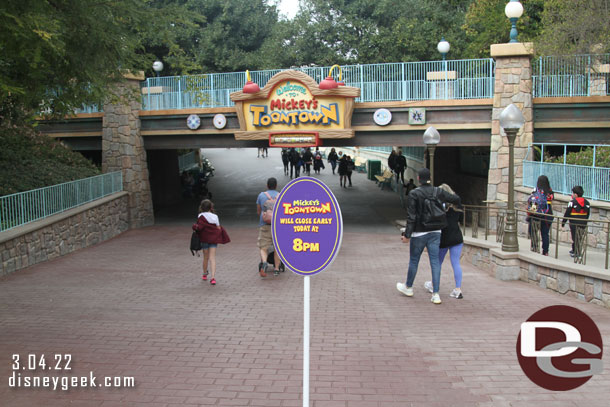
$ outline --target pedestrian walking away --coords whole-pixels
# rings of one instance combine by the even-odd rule
[[[328,156],[328,161],[331,165],[333,175],[335,174],[335,170],[337,165],[338,157],[337,152],[336,154],[335,148],[331,148],[331,151]]]
[[[340,178],[340,186],[343,187],[348,187],[346,186],[347,178],[347,156],[342,154],[341,150],[338,154],[343,156],[339,159],[338,170],[338,171]]]
[[[289,152],[287,148],[282,148],[281,153],[281,157],[284,169],[284,175],[287,176],[289,175]]]
[[[311,167],[313,163],[313,155],[309,147],[308,147],[303,154],[302,158],[305,166],[305,170],[308,176],[310,175]]]
[[[396,175],[396,183],[398,184],[401,179],[404,186],[404,175],[405,171],[407,168],[407,163],[406,158],[403,154],[401,149],[399,149],[397,154],[395,158],[395,164],[394,162],[395,168],[394,168]]]
[[[463,246],[463,237],[460,225],[463,219],[463,210],[461,206],[450,204],[446,204],[447,226],[441,230],[441,238],[439,248],[439,266],[442,271],[442,264],[448,251],[450,255],[450,259],[453,270],[455,283],[455,287],[450,294],[451,298],[462,299],[463,297],[461,288],[462,280],[462,269],[460,263],[460,259]],[[448,184],[443,184],[438,187],[451,194],[455,194]],[[433,291],[433,286],[432,281],[426,281],[424,286],[431,294]]]
[[[528,199],[527,220],[529,222],[528,233],[532,242],[532,249],[537,249],[533,243],[538,239],[533,234],[532,222],[539,222],[540,226],[540,234],[542,242],[542,254],[548,257],[550,239],[549,238],[549,233],[553,220],[552,200],[554,199],[554,194],[552,190],[547,175],[539,175],[537,182],[536,190],[533,191]]]
[[[270,215],[272,212],[279,193],[276,189],[277,187],[277,181],[274,177],[267,179],[267,190],[260,193],[257,198],[256,202],[257,206],[257,213],[259,216],[259,232],[257,241],[257,245],[259,249],[260,261],[257,268],[259,275],[263,278],[267,276],[266,271],[268,265],[267,258],[270,249],[274,249],[271,231],[271,222]],[[278,275],[280,262],[277,252],[274,252],[274,275]]]
[[[583,197],[584,193],[584,190],[582,186],[574,186],[572,189],[572,199],[567,206],[563,218],[561,226],[564,227],[566,223],[569,219],[569,226],[571,235],[572,243],[570,254],[571,257],[582,257],[580,242],[576,242],[578,234],[576,233],[579,228],[586,228],[588,219],[590,215],[590,204],[588,200]]]
[[[433,294],[430,300],[435,304],[441,304],[440,294],[439,296],[440,276],[439,249],[441,237],[441,231],[447,224],[447,217],[442,203],[460,204],[461,200],[459,196],[449,193],[442,189],[432,186],[430,182],[430,171],[424,167],[418,173],[418,180],[420,186],[409,193],[406,229],[401,236],[402,243],[409,243],[410,257],[406,283],[397,282],[396,286],[399,291],[409,297],[414,296],[413,285],[418,269],[419,261],[425,247],[428,252],[431,269],[433,288]]]
[[[322,157],[319,151],[315,154],[313,164],[314,168],[314,172],[317,174],[320,174],[321,170],[321,169],[325,169],[325,168]]]
[[[299,153],[295,148],[291,148],[289,152],[290,172],[290,178],[298,178],[300,175],[300,164],[301,158]]]
[[[351,178],[353,171],[355,168],[355,164],[351,158],[351,156],[346,156],[346,174],[347,180],[349,183],[349,187],[352,187],[352,182]]]
[[[200,203],[197,221],[191,228],[197,233],[203,252],[203,269],[202,280],[207,281],[209,272],[211,274],[210,285],[216,285],[216,253],[217,245],[229,243],[230,239],[225,229],[220,225],[219,218],[214,212],[214,205],[209,199],[205,199]]]
[[[395,172],[396,162],[396,156],[397,158],[396,152],[393,148],[387,160],[388,164],[388,167],[393,174]]]

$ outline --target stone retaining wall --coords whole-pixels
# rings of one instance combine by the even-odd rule
[[[128,209],[129,199],[128,193],[120,192],[76,208],[15,229],[0,233],[0,276],[49,260],[65,255],[80,249],[94,245],[114,237],[129,229]]]
[[[576,264],[572,265],[563,264],[551,259],[541,259],[539,255],[532,255],[521,253],[509,253],[503,252],[495,245],[484,242],[479,242],[466,238],[462,254],[463,258],[474,266],[489,273],[499,280],[518,280],[537,285],[541,288],[599,305],[610,308],[610,275],[595,271],[588,267]]]

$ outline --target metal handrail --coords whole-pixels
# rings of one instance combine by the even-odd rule
[[[123,190],[122,171],[117,171],[96,176],[51,186],[18,193],[0,197],[0,233],[53,215]]]
[[[507,207],[485,205],[463,205],[464,209],[464,216],[462,226],[463,235],[466,236],[466,228],[468,220],[468,213],[472,219],[474,213],[478,214],[476,226],[471,223],[471,238],[478,238],[478,230],[481,219],[480,213],[483,213],[485,233],[484,240],[488,240],[488,236],[495,234],[497,243],[502,242],[503,227],[498,227],[504,225],[497,219],[505,219]],[[606,220],[590,219],[578,220],[587,223],[584,229],[588,232],[591,227],[596,227],[606,231],[605,252],[605,269],[609,269],[610,255],[610,221]],[[564,219],[568,221],[574,218],[566,218],[562,216],[554,215],[539,215],[542,216],[552,218],[555,226],[555,237],[553,240],[551,230],[549,231],[550,243],[554,240],[555,244],[555,249],[554,258],[558,259],[559,249],[559,225]],[[586,264],[586,251],[587,247],[585,234],[585,242],[580,241],[582,245],[582,254],[574,258],[575,263]],[[529,216],[527,210],[516,208],[518,223],[524,223]],[[496,213],[496,222],[488,222],[492,219],[492,212]],[[534,251],[539,248],[534,247]],[[533,232],[537,232],[536,228]]]

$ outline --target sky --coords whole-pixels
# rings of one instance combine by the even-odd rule
[[[298,9],[299,1],[300,0],[278,0],[278,7],[280,14],[284,15],[290,19],[294,18]]]

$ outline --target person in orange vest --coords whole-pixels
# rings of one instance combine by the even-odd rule
[[[583,197],[584,191],[582,186],[574,186],[572,189],[572,199],[568,204],[562,220],[562,227],[564,227],[566,222],[569,220],[569,224],[572,241],[572,249],[569,253],[572,258],[576,255],[576,250],[575,241],[576,231],[578,227],[586,227],[587,224],[586,220],[590,217],[590,204],[588,200]]]

